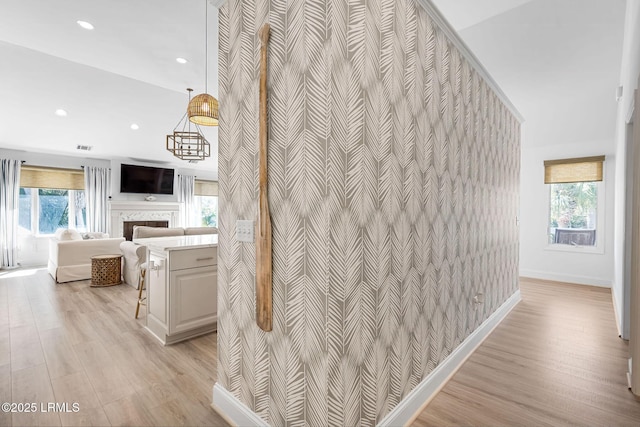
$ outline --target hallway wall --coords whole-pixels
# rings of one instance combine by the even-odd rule
[[[218,383],[270,425],[374,425],[382,419],[518,288],[519,131],[518,120],[496,93],[461,54],[420,4],[413,0],[339,1],[229,0],[220,10],[220,103],[219,178],[220,190],[218,364]],[[255,325],[255,245],[235,240],[235,220],[256,218],[258,187],[258,29],[267,21],[272,27],[269,49],[269,190],[273,232],[273,332],[265,333]],[[484,305],[473,305],[473,296],[484,293]]]

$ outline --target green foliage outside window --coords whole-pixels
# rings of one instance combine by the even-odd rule
[[[48,189],[26,188],[20,188],[19,197],[19,224],[20,228],[34,234],[53,234],[59,228],[74,228],[79,231],[86,231],[86,207],[84,191],[80,190]]]
[[[52,234],[59,228],[68,228],[69,222],[69,203],[68,190],[62,190],[38,189],[39,203],[39,230],[40,234]]]
[[[204,196],[200,198],[201,226],[217,227],[217,197],[208,197]]]
[[[550,211],[549,226],[550,242],[552,243],[556,228],[565,229],[596,229],[597,193],[597,183],[593,182],[580,182],[578,183],[556,184],[551,184],[550,193]]]
[[[27,230],[31,231],[31,188],[20,188],[19,195],[19,226]]]

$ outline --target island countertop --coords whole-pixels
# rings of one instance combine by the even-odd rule
[[[209,247],[217,247],[218,243],[218,234],[207,234],[205,235],[192,235],[168,237],[155,237],[134,239],[134,243],[135,243],[147,246],[149,250],[162,251],[167,251],[182,250]]]

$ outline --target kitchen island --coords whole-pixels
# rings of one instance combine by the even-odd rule
[[[148,268],[146,273],[147,305],[146,328],[165,345],[174,343],[215,331],[217,326],[217,234],[184,236],[134,239],[134,242],[147,247]]]

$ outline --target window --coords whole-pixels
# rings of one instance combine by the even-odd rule
[[[20,187],[19,227],[33,234],[42,235],[54,234],[58,228],[71,228],[81,231],[86,231],[86,210],[83,190],[45,189],[26,188]]]
[[[217,227],[218,222],[217,218],[218,208],[218,196],[195,196],[194,199],[196,208],[195,209],[201,221],[199,226],[206,226]]]
[[[598,206],[602,199],[602,192],[603,166],[604,156],[596,157],[545,161],[545,183],[549,184],[548,244],[553,245],[565,245],[565,247],[593,247],[598,246]]]
[[[86,214],[83,173],[79,170],[68,170],[23,166],[21,173],[21,184],[19,196],[19,228],[24,232],[37,235],[46,235],[53,234],[59,228],[71,228],[81,231],[86,231]]]
[[[596,241],[597,189],[596,182],[579,182],[581,183],[550,184],[550,196],[549,243],[590,246],[594,246]]]
[[[32,189],[28,188],[20,188],[19,195],[19,227],[28,231],[32,231],[32,198],[31,193]]]
[[[216,227],[218,226],[218,183],[214,181],[195,180],[194,187],[194,196],[195,210],[198,216],[198,225]]]

